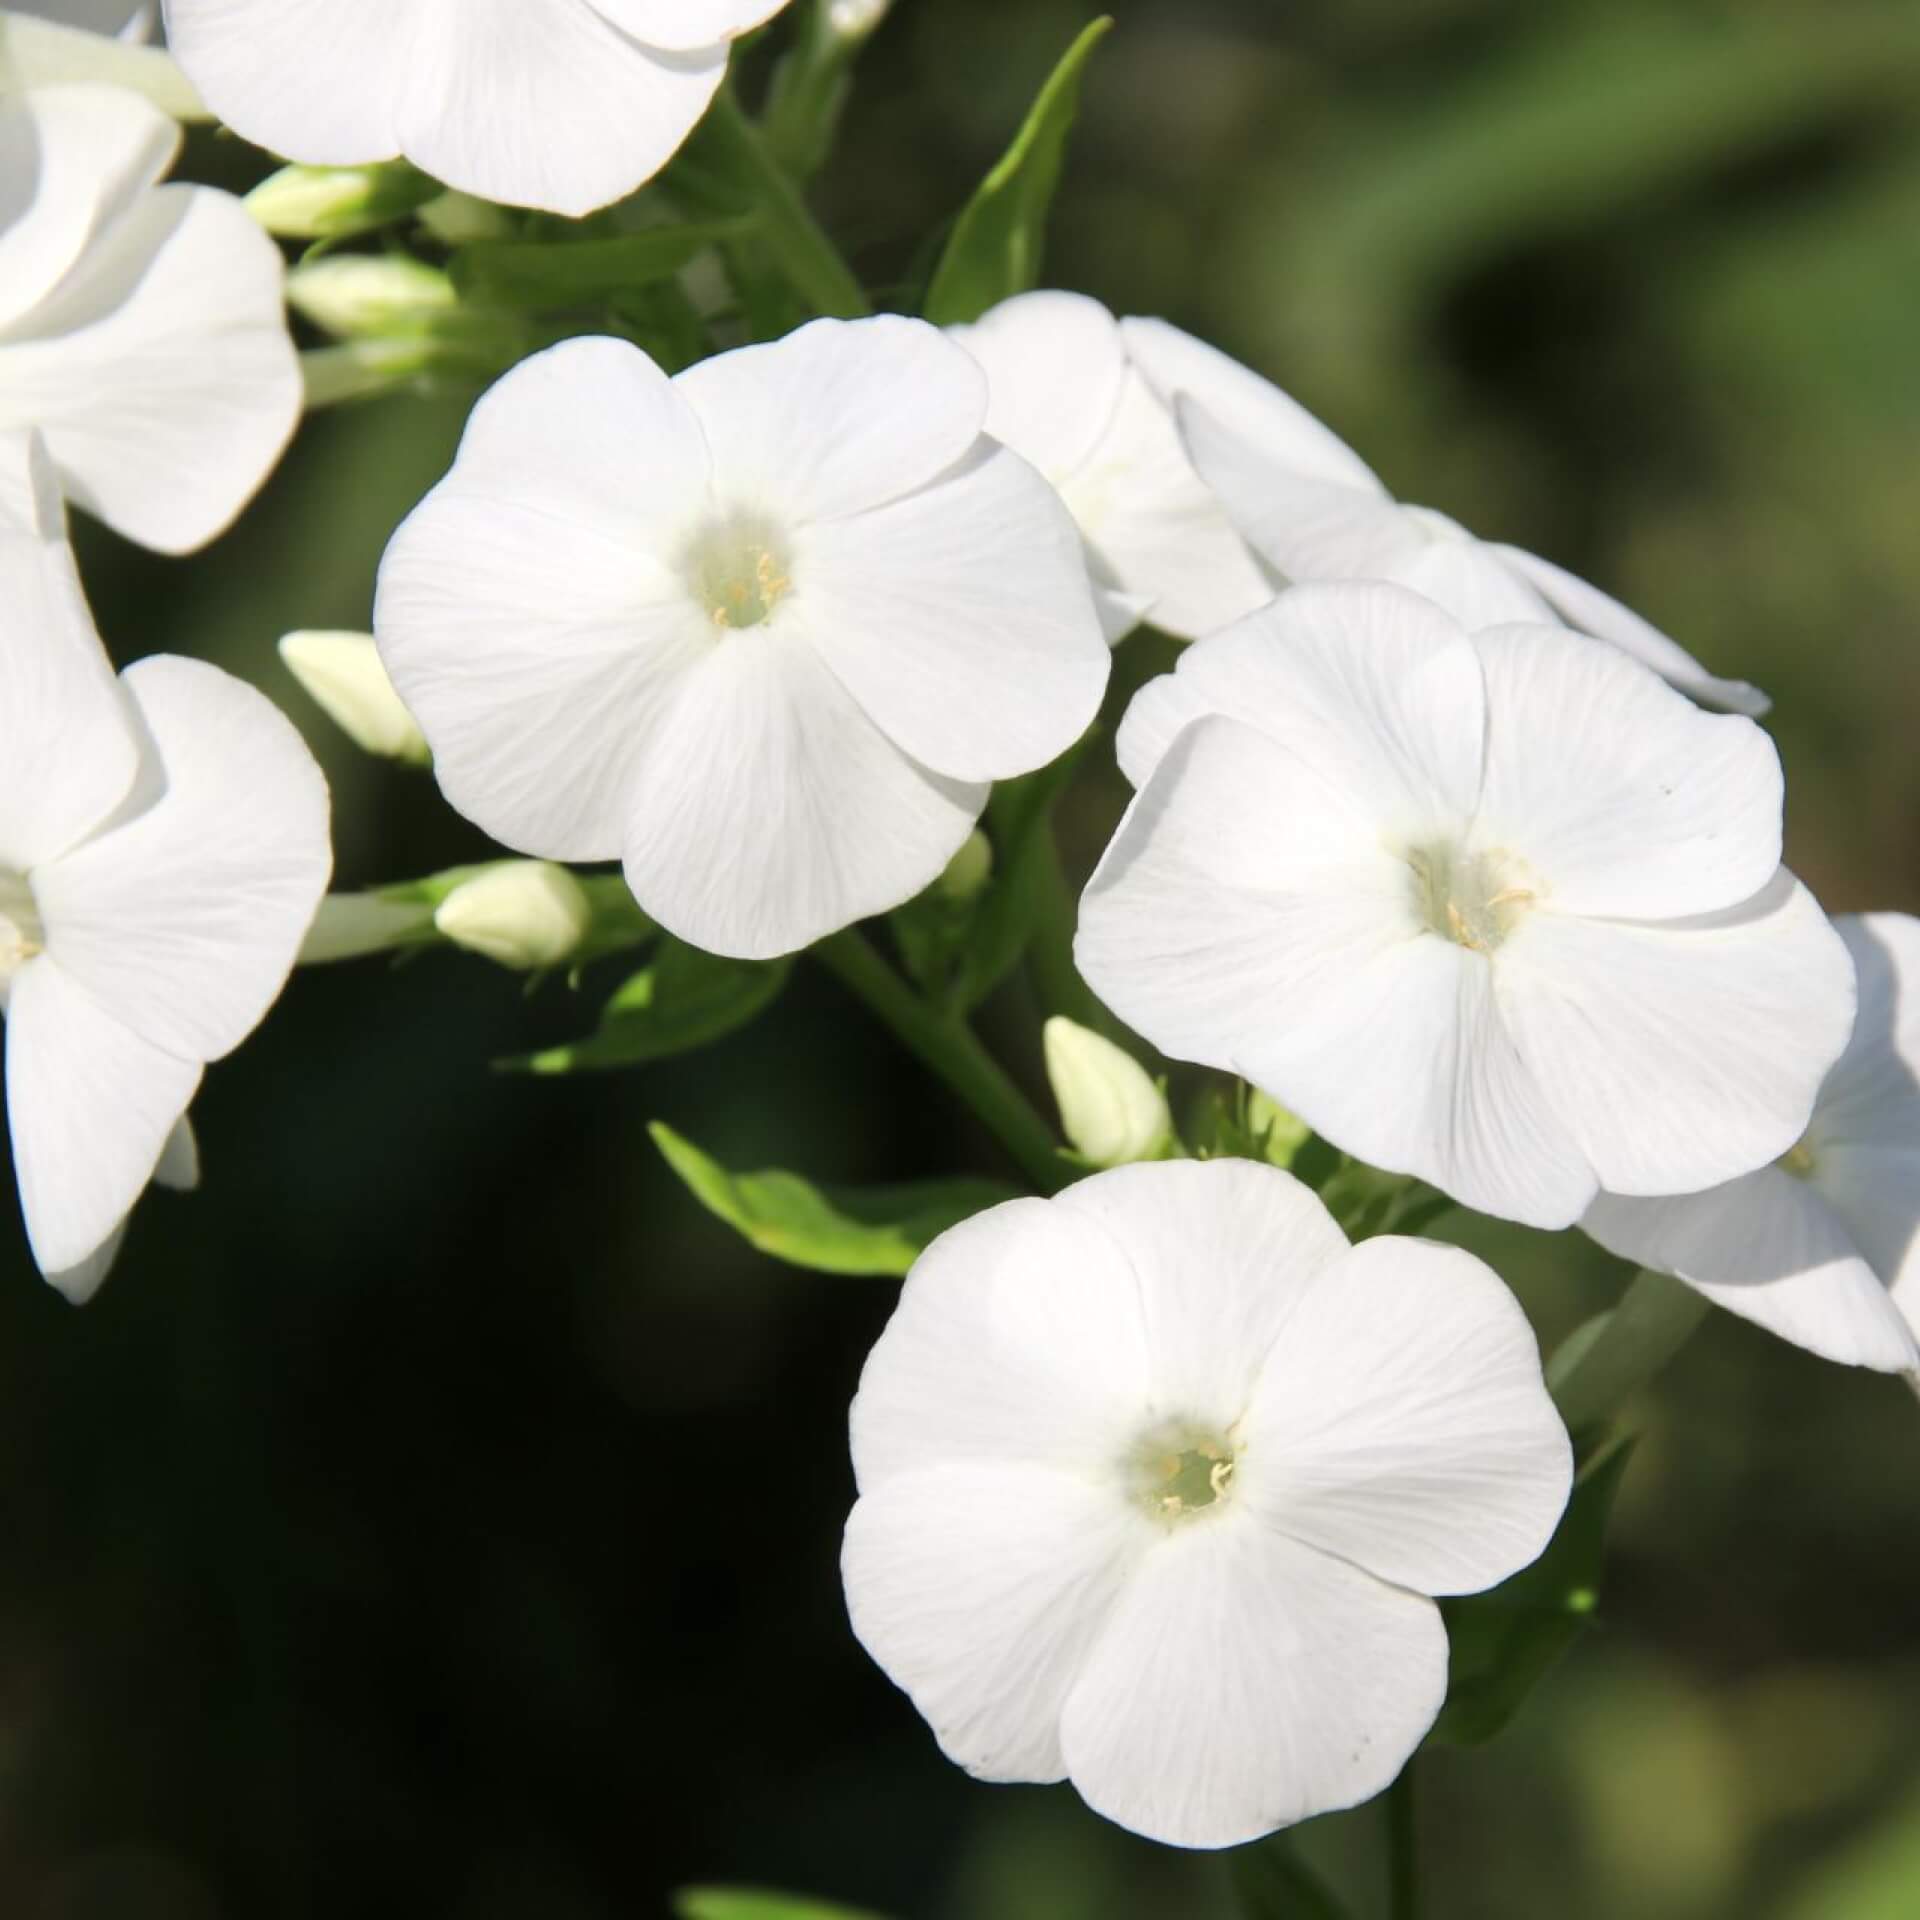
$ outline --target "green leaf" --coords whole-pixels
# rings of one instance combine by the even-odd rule
[[[655,1122],[649,1130],[664,1158],[700,1203],[762,1252],[808,1270],[855,1276],[903,1276],[924,1246],[949,1227],[988,1207],[1019,1196],[1020,1190],[997,1182],[969,1179],[852,1189],[824,1189],[781,1169],[734,1175],[664,1124]]]
[[[545,1075],[635,1066],[695,1049],[724,1037],[757,1017],[778,996],[790,972],[790,962],[745,962],[712,955],[664,936],[651,965],[630,978],[605,1005],[597,1032],[582,1040],[500,1063],[507,1069]]]
[[[1038,285],[1049,209],[1062,172],[1067,140],[1076,115],[1082,75],[1093,50],[1114,23],[1105,15],[1085,28],[1043,87],[1018,136],[961,213],[935,271],[924,309],[926,318],[941,326],[972,322],[998,302]]]
[[[698,1887],[679,1890],[671,1896],[676,1920],[881,1920],[871,1912],[784,1894],[748,1889]]]
[[[551,244],[527,242],[481,242],[458,250],[449,261],[449,272],[462,298],[481,304],[539,309],[564,307],[611,298],[670,279],[701,253],[747,232],[749,221],[720,221],[655,227],[638,232]]]
[[[1450,1744],[1478,1745],[1502,1732],[1543,1677],[1587,1628],[1595,1614],[1603,1576],[1605,1539],[1610,1514],[1636,1441],[1630,1435],[1601,1450],[1580,1470],[1567,1511],[1551,1543],[1537,1562],[1491,1592],[1443,1602],[1451,1649],[1449,1698],[1430,1738]]]
[[[1279,1832],[1261,1841],[1234,1850],[1230,1856],[1233,1889],[1245,1920],[1349,1920],[1349,1911],[1323,1880],[1300,1860],[1289,1835]]]

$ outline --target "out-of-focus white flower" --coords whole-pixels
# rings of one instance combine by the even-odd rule
[[[1447,1636],[1431,1598],[1493,1586],[1537,1557],[1570,1493],[1570,1445],[1545,1391],[1532,1331],[1504,1285],[1472,1255],[1428,1242],[1379,1237],[1354,1249],[1310,1190],[1279,1170],[1233,1159],[1127,1167],[1084,1180],[1053,1200],[1014,1200],[948,1230],[923,1253],[864,1372],[850,1422],[859,1498],[847,1527],[842,1566],[854,1632],[928,1720],[948,1757],[987,1781],[1070,1781],[1096,1811],[1170,1844],[1220,1848],[1370,1797],[1389,1784],[1432,1723],[1447,1689]]]
[[[1714,677],[1677,644],[1629,609],[1561,568],[1519,549],[1480,541],[1441,512],[1398,503],[1359,457],[1290,396],[1221,352],[1160,320],[1131,319],[1122,323],[1129,353],[1166,405],[1173,407],[1194,464],[1248,544],[1287,582],[1382,579],[1413,587],[1472,629],[1510,623],[1557,622],[1617,646],[1690,695],[1713,706],[1756,716],[1768,710],[1768,698],[1748,684]]]
[[[1380,1168],[1418,1176],[1479,1210],[1553,1229],[1577,1222],[1600,1188],[1639,1195],[1695,1191],[1761,1167],[1794,1145],[1853,1022],[1852,968],[1843,943],[1781,861],[1782,777],[1773,744],[1748,719],[1704,713],[1618,650],[1557,628],[1510,626],[1470,635],[1430,601],[1395,585],[1305,586],[1182,655],[1178,671],[1143,687],[1120,730],[1120,761],[1139,791],[1084,898],[1077,952],[1086,978],[1125,1021],[1168,1054],[1241,1074],[1338,1146]]]
[[[24,9],[0,9],[0,97],[44,85],[105,84],[138,93],[177,121],[203,121],[210,117],[188,79],[168,53],[144,43],[151,37],[154,10],[147,5],[131,13],[116,3],[82,6],[45,4]]]
[[[1121,324],[1098,302],[1073,292],[1041,291],[1014,296],[971,325],[950,329],[987,371],[991,396],[985,429],[1033,463],[1060,492],[1085,538],[1088,562],[1108,639],[1116,642],[1145,618],[1179,638],[1192,639],[1229,623],[1270,600],[1275,591],[1187,456],[1172,415],[1129,359]]]
[[[185,552],[210,540],[232,520],[275,464],[300,415],[302,384],[282,305],[283,268],[278,251],[231,195],[194,185],[157,185],[180,144],[178,126],[137,95],[106,86],[58,86],[0,99],[0,175],[32,185],[0,205],[0,433],[39,429],[67,495],[133,540],[164,552]]]
[[[372,635],[354,632],[302,630],[284,636],[278,646],[283,661],[305,691],[359,748],[373,755],[421,765],[432,759],[423,735],[393,687]]]
[[[0,1005],[6,1013],[6,1095],[13,1160],[30,1241],[39,1267],[52,1279],[89,1270],[153,1177],[208,1064],[230,1052],[257,1024],[282,987],[330,872],[326,786],[297,734],[259,693],[207,664],[160,655],[138,662],[116,680],[90,620],[65,536],[51,470],[35,439],[0,437],[1,501],[32,500],[32,517],[0,517]]]
[[[323,330],[343,337],[404,335],[418,332],[456,310],[460,302],[449,274],[438,268],[403,256],[341,255],[320,258],[295,267],[287,278],[286,299],[294,310]]]
[[[434,913],[434,924],[442,935],[455,944],[514,969],[529,970],[559,965],[575,955],[591,928],[593,916],[589,900],[579,881],[563,867],[537,860],[501,862],[455,887]]]
[[[987,384],[969,355],[922,321],[817,321],[781,341],[711,358],[670,380],[638,349],[610,339],[573,340],[534,357],[498,383],[476,408],[453,469],[396,534],[381,567],[374,625],[389,672],[434,751],[436,777],[453,805],[508,847],[575,863],[620,857],[639,905],[679,937],[717,953],[771,958],[911,898],[936,879],[973,829],[992,781],[1045,765],[1093,719],[1109,669],[1072,520],[1031,467],[981,434]]]
[[[1889,1371],[1914,1372],[1920,1364],[1912,1329],[1920,1324],[1920,922],[1901,913],[1837,919],[1854,961],[1860,995],[1852,1039],[1823,1084],[1805,1135],[1774,1164],[1706,1192],[1649,1200],[1600,1195],[1581,1224],[1613,1253],[1687,1281],[1718,1304],[1828,1359]]]
[[[1158,1158],[1170,1144],[1173,1132],[1172,1116],[1163,1090],[1132,1055],[1108,1039],[1059,1015],[1047,1019],[1043,1031],[1043,1050],[1048,1077],[1069,1143],[1086,1162],[1101,1169]]]
[[[483,7],[455,0],[165,0],[173,51],[217,116],[246,138],[292,160],[317,165],[348,165],[403,156],[446,184],[483,198],[577,217],[624,197],[660,169],[700,119],[725,75],[732,40],[777,14],[786,0],[520,0]]]

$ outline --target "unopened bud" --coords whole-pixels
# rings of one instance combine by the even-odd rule
[[[455,888],[440,905],[433,919],[442,936],[456,944],[515,969],[528,970],[559,965],[577,953],[592,926],[592,906],[579,880],[566,869],[541,860],[501,862]]]
[[[393,686],[370,634],[352,632],[302,631],[286,635],[278,645],[282,659],[309,696],[364,752],[423,766],[432,758],[426,741]]]
[[[243,204],[265,230],[280,237],[305,240],[350,238],[402,218],[441,194],[439,184],[402,160],[364,165],[335,167],[290,165],[268,177],[245,196]]]
[[[829,0],[826,11],[827,24],[832,32],[846,39],[861,39],[871,34],[879,25],[889,9],[892,0]]]
[[[977,896],[987,885],[993,869],[993,852],[991,844],[983,833],[975,829],[952,858],[935,884],[939,896],[953,904],[963,904]]]
[[[458,295],[448,274],[408,257],[337,255],[295,267],[287,276],[286,296],[289,307],[325,331],[344,338],[378,338],[418,334],[459,307]]]
[[[1173,1140],[1172,1118],[1164,1092],[1128,1052],[1096,1033],[1058,1015],[1046,1021],[1043,1037],[1046,1069],[1068,1140],[1085,1162],[1103,1168],[1162,1157]]]

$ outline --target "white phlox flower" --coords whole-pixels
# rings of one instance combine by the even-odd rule
[[[140,94],[178,121],[203,121],[209,117],[190,82],[168,53],[145,43],[152,37],[155,9],[147,4],[132,12],[112,0],[99,0],[99,4],[51,4],[0,9],[0,96],[44,85],[90,83],[118,86]]]
[[[991,395],[985,430],[1031,461],[1057,487],[1082,532],[1104,628],[1115,643],[1144,619],[1183,640],[1216,630],[1269,601],[1276,591],[1189,460],[1172,415],[1130,360],[1121,324],[1099,302],[1075,293],[1039,290],[1004,301],[975,324],[950,330],[986,369]]]
[[[1748,719],[1704,712],[1618,650],[1560,628],[1505,626],[1470,635],[1432,602],[1393,584],[1306,585],[1182,655],[1178,670],[1143,687],[1119,732],[1120,764],[1139,790],[1084,897],[1076,954],[1098,996],[1165,1053],[1241,1074],[1337,1145],[1379,1168],[1421,1177],[1472,1208],[1551,1229],[1575,1223],[1601,1187],[1635,1196],[1697,1191],[1765,1165],[1797,1142],[1853,1020],[1852,968],[1844,944],[1781,862],[1782,776],[1773,743]]]
[[[272,469],[298,422],[302,401],[298,360],[285,324],[280,253],[231,195],[201,186],[158,184],[179,149],[180,129],[148,101],[118,88],[86,85],[38,88],[0,99],[0,434],[36,429],[43,435],[65,494],[141,545],[174,554],[200,546],[226,527]]]
[[[142,660],[116,679],[92,625],[65,537],[50,468],[35,440],[0,438],[0,1012],[4,1010],[6,1101],[13,1163],[33,1254],[43,1273],[80,1295],[97,1283],[129,1212],[152,1177],[183,1178],[178,1128],[208,1063],[225,1056],[253,1029],[281,989],[330,873],[327,791],[317,767],[292,728],[260,694],[210,665],[163,655]]]
[[[1193,464],[1253,550],[1286,582],[1383,579],[1415,588],[1472,628],[1519,622],[1560,623],[1613,644],[1705,704],[1751,715],[1766,713],[1770,701],[1750,684],[1715,677],[1675,642],[1625,606],[1562,568],[1516,547],[1482,541],[1437,510],[1397,502],[1358,455],[1289,395],[1220,351],[1158,319],[1123,321],[1129,355],[1176,417]]]
[[[578,217],[626,196],[665,165],[705,112],[726,72],[732,41],[777,14],[787,0],[166,0],[165,16],[172,50],[215,114],[237,133],[274,153],[308,164],[348,165],[403,156],[437,179],[481,198]]]
[[[636,347],[608,339],[574,339],[526,361],[480,400],[452,470],[397,532],[380,569],[374,626],[391,678],[433,750],[435,775],[452,804],[509,848],[559,862],[620,859],[644,910],[687,942],[731,956],[773,957],[904,901],[933,881],[968,838],[993,781],[1039,767],[1063,752],[1093,720],[1110,666],[1071,518],[1032,467],[982,434],[987,382],[968,354],[923,321],[816,321],[779,342],[720,355],[669,379]]]
[[[1629,1199],[1602,1193],[1581,1223],[1608,1250],[1691,1283],[1714,1302],[1825,1358],[1887,1371],[1920,1370],[1913,1329],[1920,1326],[1920,922],[1904,914],[1883,913],[1835,920],[1854,960],[1859,1008],[1848,1047],[1825,1079],[1805,1134],[1773,1164],[1710,1191],[1661,1199]]]
[[[1052,1200],[1013,1200],[947,1231],[922,1254],[863,1373],[850,1424],[858,1493],[842,1549],[847,1602],[855,1634],[928,1720],[948,1757],[987,1781],[1070,1781],[1093,1809],[1135,1831],[1178,1846],[1226,1847],[1379,1793],[1431,1727],[1447,1688],[1447,1637],[1433,1598],[1491,1587],[1538,1557],[1570,1494],[1570,1444],[1544,1388],[1532,1330],[1505,1286],[1474,1256],[1424,1240],[1378,1238],[1353,1248],[1313,1193],[1280,1170],[1230,1159],[1130,1166],[1088,1178]]]

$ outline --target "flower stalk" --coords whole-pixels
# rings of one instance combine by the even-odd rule
[[[1547,1374],[1550,1390],[1570,1431],[1577,1434],[1612,1417],[1677,1354],[1710,1310],[1707,1297],[1665,1275],[1645,1270],[1638,1272],[1616,1308],[1578,1328],[1555,1353]]]

